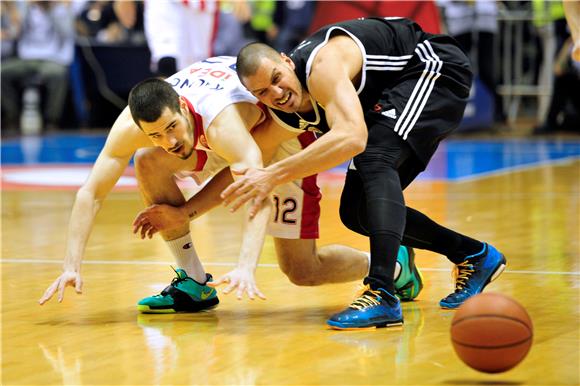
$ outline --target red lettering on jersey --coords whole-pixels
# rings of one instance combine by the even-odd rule
[[[220,78],[225,75],[225,72],[223,71],[219,71],[215,70],[217,71],[212,71],[209,75],[214,77],[216,78]]]

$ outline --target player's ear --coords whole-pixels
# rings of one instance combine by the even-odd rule
[[[187,102],[183,96],[179,96],[179,105],[181,110],[186,111],[188,110]]]
[[[295,68],[295,64],[294,63],[286,54],[282,53],[281,54],[281,55],[283,62],[289,65],[292,70],[296,69]]]

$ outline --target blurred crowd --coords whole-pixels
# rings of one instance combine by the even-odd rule
[[[531,127],[536,135],[560,131],[580,131],[579,102],[580,65],[569,57],[572,46],[561,2],[540,0],[527,1],[453,0],[391,2],[369,1],[341,2],[290,0],[285,1],[263,0],[174,0],[114,1],[92,0],[42,1],[31,0],[3,1],[1,5],[1,100],[3,133],[39,133],[50,129],[108,127],[124,105],[131,86],[147,76],[166,77],[196,61],[219,55],[236,55],[241,47],[251,41],[261,41],[287,53],[318,25],[316,21],[334,22],[357,16],[403,16],[415,19],[430,32],[445,32],[455,37],[470,55],[479,79],[492,97],[493,125],[505,125],[509,111],[501,88],[503,68],[499,59],[490,57],[492,52],[508,52],[522,50],[524,72],[533,78],[529,83],[539,85],[541,63],[553,56],[550,84],[552,97],[545,112]],[[507,48],[498,25],[502,14],[524,15],[521,19],[523,37]],[[347,7],[340,13],[340,6]]]

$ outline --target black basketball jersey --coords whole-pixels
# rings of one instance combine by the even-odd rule
[[[403,18],[361,18],[325,26],[300,43],[289,55],[296,67],[295,71],[303,87],[307,89],[307,81],[313,60],[318,50],[324,46],[332,36],[339,34],[345,34],[349,36],[357,43],[363,56],[363,69],[360,84],[355,86],[364,112],[373,107],[383,91],[391,86],[404,75],[407,65],[415,50],[417,43],[431,36],[423,31],[420,26],[411,20]],[[322,107],[316,103],[315,110],[306,114],[289,114],[279,111],[275,111],[275,116],[294,129],[311,130],[315,129],[324,133],[329,130]],[[317,112],[321,117],[320,122],[316,119]]]

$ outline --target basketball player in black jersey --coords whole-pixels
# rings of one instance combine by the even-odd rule
[[[505,269],[505,257],[492,246],[442,227],[417,210],[405,206],[403,191],[427,165],[441,140],[448,136],[460,123],[471,87],[472,75],[468,59],[450,36],[426,34],[414,21],[400,18],[371,18],[347,21],[324,27],[305,40],[286,57],[263,44],[253,43],[241,49],[237,62],[238,76],[248,89],[274,112],[275,119],[286,123],[288,128],[319,131],[324,134],[309,147],[295,155],[264,168],[239,171],[245,175],[222,193],[225,203],[235,209],[252,197],[255,204],[262,201],[275,185],[323,171],[351,159],[341,200],[340,213],[343,223],[352,230],[370,238],[371,268],[360,295],[343,311],[332,316],[327,322],[332,328],[343,329],[378,327],[402,324],[403,318],[399,300],[394,296],[393,271],[400,242],[412,247],[440,253],[456,264],[458,271],[454,292],[439,302],[443,308],[456,308],[470,297],[477,294]],[[279,129],[270,136],[279,139],[296,133]]]

